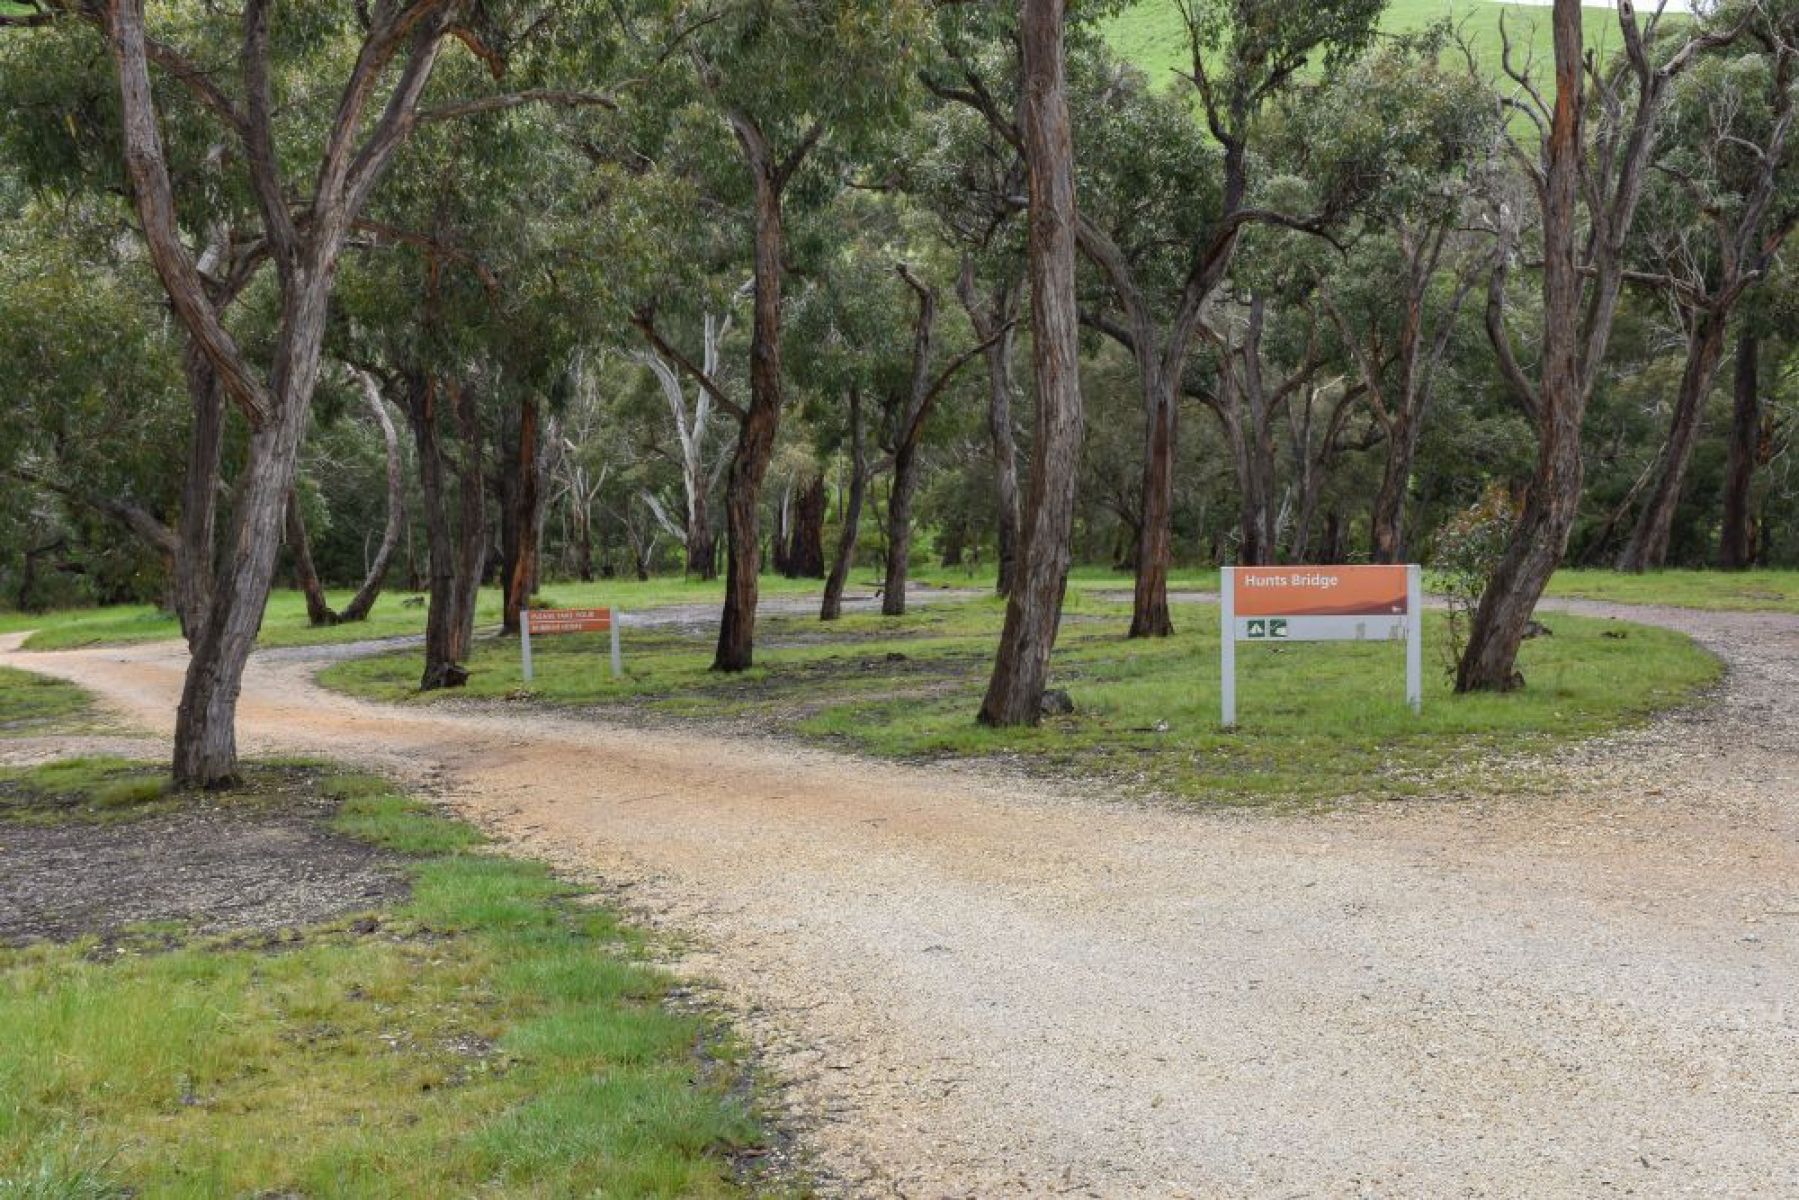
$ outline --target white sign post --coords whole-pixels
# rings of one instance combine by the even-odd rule
[[[1240,641],[1405,641],[1406,701],[1414,713],[1422,711],[1421,572],[1417,565],[1228,567],[1221,569],[1221,722],[1226,729],[1236,727],[1236,644]]]

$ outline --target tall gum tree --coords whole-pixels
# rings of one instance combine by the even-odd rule
[[[464,22],[468,7],[462,0],[394,0],[315,11],[303,22],[265,0],[249,0],[231,16],[178,7],[170,14],[208,50],[231,45],[232,79],[208,69],[220,55],[200,57],[147,25],[143,0],[48,0],[31,6],[44,23],[83,21],[101,30],[116,75],[125,172],[148,254],[173,310],[223,395],[249,429],[220,571],[214,579],[203,628],[194,643],[176,721],[172,774],[181,786],[221,787],[236,781],[235,710],[244,668],[262,622],[300,447],[316,386],[337,264],[356,224],[396,154],[419,125],[531,99],[493,96],[435,111],[424,100],[440,56],[453,37],[474,48],[486,45],[487,32]],[[163,103],[152,81],[152,69],[191,97],[213,125],[213,137],[242,162],[257,214],[257,237],[275,274],[276,317],[266,363],[253,362],[229,327],[186,229],[164,133]]]
[[[1793,122],[1799,107],[1799,8],[1785,3],[1727,11],[1723,18],[1743,21],[1742,33],[1730,50],[1708,56],[1680,80],[1670,104],[1663,154],[1647,203],[1632,279],[1666,295],[1684,328],[1685,360],[1651,488],[1617,564],[1620,570],[1641,571],[1664,566],[1684,484],[1700,435],[1705,404],[1725,356],[1728,330],[1742,297],[1766,274],[1799,218],[1799,180],[1795,180]]]
[[[796,191],[806,206],[817,206],[843,187],[843,167],[907,114],[912,73],[928,10],[917,0],[776,0],[752,6],[678,5],[676,26],[692,31],[681,40],[696,82],[696,101],[715,116],[736,147],[736,182],[750,237],[751,288],[749,324],[748,398],[741,404],[687,356],[679,355],[656,330],[653,303],[640,305],[633,320],[661,355],[677,363],[738,421],[738,434],[725,486],[726,587],[713,668],[735,673],[752,667],[761,557],[760,500],[786,402],[783,344],[791,207]],[[723,166],[715,159],[700,169],[716,174]]]
[[[1511,154],[1527,178],[1537,203],[1542,247],[1542,325],[1535,379],[1520,362],[1506,326],[1505,284],[1516,243],[1502,228],[1486,313],[1489,336],[1507,386],[1537,428],[1537,463],[1512,535],[1476,611],[1455,678],[1458,692],[1513,690],[1523,684],[1516,657],[1537,603],[1563,557],[1580,504],[1584,469],[1580,441],[1589,399],[1602,369],[1627,267],[1625,248],[1655,156],[1660,121],[1671,83],[1708,49],[1729,42],[1735,31],[1698,22],[1670,53],[1661,52],[1659,13],[1640,22],[1628,0],[1617,8],[1624,51],[1617,64],[1601,69],[1584,55],[1581,5],[1575,0],[1555,0],[1552,15],[1555,81],[1547,95],[1515,60],[1508,41],[1502,64],[1517,93],[1505,102],[1538,136],[1535,151],[1514,140]]]
[[[1033,725],[1039,723],[1051,656],[1057,638],[1070,561],[1079,454],[1084,431],[1079,372],[1080,329],[1076,293],[1076,207],[1073,136],[1066,77],[1066,11],[1062,0],[1022,0],[1020,26],[1019,141],[1029,174],[1028,260],[1031,298],[1033,375],[1036,395],[1035,438],[1020,569],[1008,601],[993,671],[977,718],[989,726]]]
[[[1089,312],[1090,323],[1120,342],[1136,363],[1144,414],[1141,497],[1131,637],[1164,636],[1172,632],[1166,580],[1173,556],[1174,479],[1180,383],[1208,304],[1227,278],[1244,230],[1255,223],[1321,230],[1329,219],[1325,212],[1283,212],[1257,203],[1258,121],[1266,107],[1292,88],[1306,65],[1317,57],[1329,73],[1366,46],[1382,7],[1378,0],[1278,0],[1252,5],[1204,0],[1179,0],[1190,51],[1189,81],[1206,128],[1195,127],[1184,103],[1102,72],[1084,86],[1082,192],[1088,197],[1079,226],[1081,250],[1110,287],[1110,313]]]

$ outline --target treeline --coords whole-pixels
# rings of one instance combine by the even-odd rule
[[[1012,601],[985,720],[1034,720],[1069,562],[1105,562],[1135,577],[1132,636],[1169,634],[1168,572],[1179,563],[1430,559],[1437,532],[1477,504],[1510,522],[1459,678],[1466,689],[1516,687],[1516,641],[1551,571],[1566,559],[1631,568],[1793,563],[1792,287],[1782,251],[1799,209],[1791,151],[1799,3],[1735,0],[1698,19],[1619,14],[1616,41],[1589,50],[1574,3],[1545,8],[1554,56],[1477,50],[1467,26],[1385,34],[1380,0],[1171,5],[1189,52],[1177,77],[1153,80],[1109,51],[1103,29],[1118,3],[981,5],[913,0],[386,0],[315,4],[25,0],[0,13],[0,380],[10,414],[0,435],[0,582],[18,607],[148,597],[178,612],[193,651],[175,773],[202,784],[232,778],[234,695],[272,583],[290,577],[319,623],[359,619],[389,586],[430,593],[424,687],[460,681],[482,581],[503,587],[508,630],[544,580],[683,572],[720,582],[719,670],[752,664],[757,578],[765,568],[822,579],[821,617],[835,616],[851,569],[879,572],[886,612],[901,613],[914,562],[992,569]],[[324,587],[356,591],[334,612]]]

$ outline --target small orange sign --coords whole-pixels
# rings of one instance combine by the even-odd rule
[[[569,609],[565,610],[533,609],[528,611],[529,632],[533,635],[545,635],[602,632],[610,630],[613,625],[613,615],[610,609]]]
[[[1408,567],[1404,565],[1245,567],[1232,571],[1234,610],[1236,617],[1362,616],[1405,615],[1408,610]]]

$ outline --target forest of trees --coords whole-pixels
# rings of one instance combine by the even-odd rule
[[[481,585],[501,587],[509,632],[541,583],[683,572],[718,583],[718,670],[752,665],[758,580],[765,570],[820,579],[821,617],[835,617],[851,570],[882,579],[884,612],[904,613],[908,570],[921,562],[994,571],[1009,605],[982,720],[1035,721],[1071,563],[1107,564],[1135,580],[1130,636],[1169,635],[1168,573],[1181,564],[1434,560],[1439,532],[1479,505],[1509,521],[1457,675],[1463,690],[1511,689],[1524,625],[1558,565],[1742,567],[1799,563],[1793,448],[1799,319],[1784,243],[1799,214],[1790,130],[1799,93],[1799,0],[1728,0],[1696,17],[1620,9],[1597,46],[1568,0],[1476,39],[1467,20],[1404,33],[1383,28],[1383,0],[1166,0],[1185,66],[1160,79],[1117,57],[1105,34],[1122,2],[899,0],[288,0],[9,0],[0,9],[0,464],[0,589],[18,609],[151,600],[176,612],[193,653],[176,736],[176,778],[211,785],[233,777],[236,690],[272,585],[305,587],[315,622],[356,621],[389,589],[429,593],[424,688],[463,679]],[[324,588],[357,592],[335,613]]]

